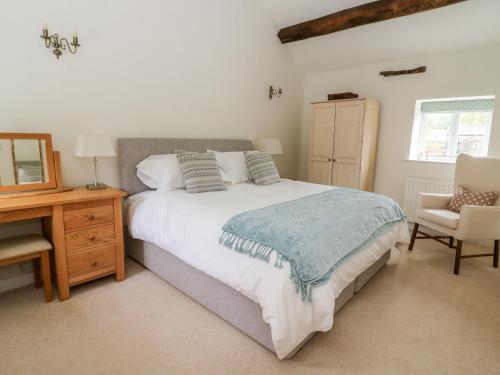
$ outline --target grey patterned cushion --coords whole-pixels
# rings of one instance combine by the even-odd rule
[[[179,165],[188,193],[197,193],[228,190],[224,184],[214,153],[200,153],[176,150],[176,154]]]
[[[269,154],[257,152],[245,152],[245,159],[249,173],[250,179],[253,179],[257,185],[268,185],[273,183],[280,182],[280,176],[275,164],[272,158]]]

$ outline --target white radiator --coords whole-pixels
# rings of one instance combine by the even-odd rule
[[[405,188],[403,208],[410,222],[414,222],[417,196],[417,193],[439,193],[444,194],[453,192],[453,182],[449,181],[433,180],[429,180],[417,178],[408,178],[406,182]]]

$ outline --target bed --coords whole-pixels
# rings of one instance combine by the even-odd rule
[[[280,359],[292,357],[317,331],[327,331],[332,328],[334,312],[339,310],[383,267],[390,257],[391,250],[399,243],[409,241],[406,223],[396,225],[367,248],[348,259],[332,274],[330,282],[316,289],[311,302],[304,302],[296,293],[288,275],[289,268],[279,269],[224,248],[218,244],[219,230],[228,218],[238,213],[278,202],[283,202],[330,189],[329,187],[288,180],[262,188],[251,183],[242,183],[229,187],[228,191],[202,194],[189,194],[181,190],[168,192],[152,191],[137,178],[135,166],[149,155],[173,153],[176,149],[203,152],[209,149],[220,151],[240,151],[253,150],[253,143],[244,140],[196,139],[136,139],[118,139],[121,187],[131,195],[127,200],[128,224],[126,249],[129,256],[276,354]],[[253,199],[244,199],[250,195]]]

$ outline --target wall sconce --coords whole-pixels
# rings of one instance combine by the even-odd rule
[[[275,88],[271,85],[269,88],[269,100],[272,100],[274,96],[279,98],[283,94],[283,90],[281,88],[277,89]]]
[[[49,35],[47,25],[45,23],[40,37],[44,40],[46,48],[53,48],[53,54],[59,59],[65,49],[69,50],[70,53],[75,54],[78,47],[80,47],[76,30],[73,36],[73,40],[71,44],[66,38],[60,38],[58,34]]]

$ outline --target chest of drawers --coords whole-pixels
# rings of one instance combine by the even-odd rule
[[[121,228],[121,217],[117,217],[122,212],[115,213],[114,201],[110,199],[71,204],[63,206],[64,235],[65,239],[68,279],[69,287],[100,277],[116,273],[118,269],[122,268],[123,258],[123,246]]]

